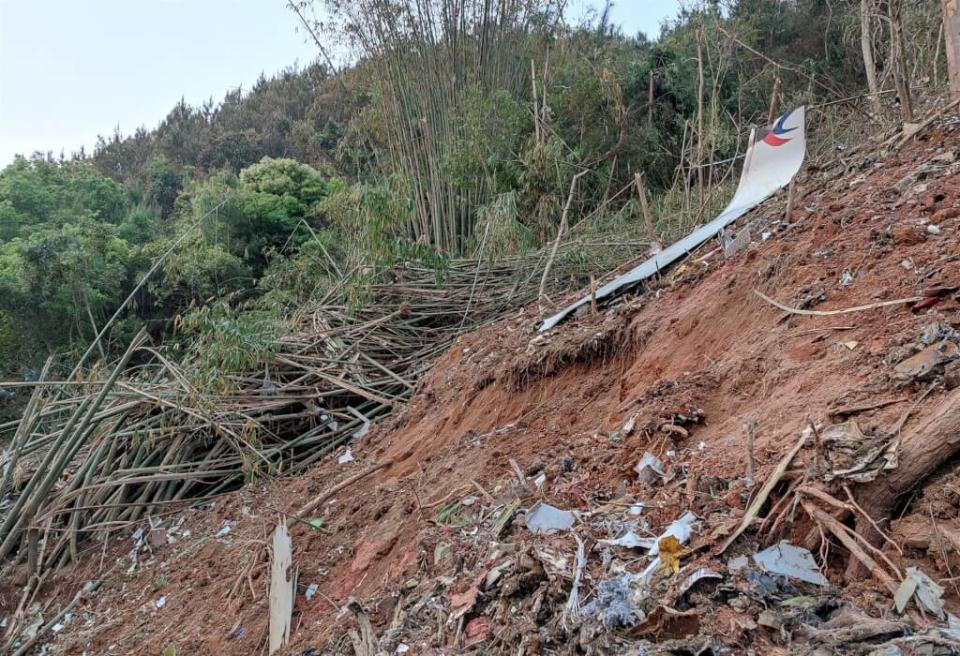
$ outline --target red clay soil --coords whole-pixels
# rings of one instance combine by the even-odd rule
[[[159,654],[171,644],[178,654],[264,654],[268,617],[269,539],[277,520],[371,463],[393,460],[393,465],[343,490],[309,517],[323,519],[320,529],[291,522],[298,586],[291,643],[281,654],[354,653],[346,633],[358,625],[353,613],[340,610],[350,598],[360,602],[390,653],[402,642],[414,653],[458,653],[475,648],[491,653],[584,653],[605,642],[594,634],[572,632],[562,650],[545,638],[541,606],[563,607],[572,584],[567,576],[556,586],[526,584],[522,575],[506,606],[485,593],[473,609],[474,586],[499,556],[556,553],[573,563],[574,536],[535,537],[517,520],[498,537],[486,516],[519,494],[526,509],[539,497],[555,506],[587,512],[587,568],[580,594],[588,602],[607,566],[594,539],[604,512],[620,518],[633,500],[645,502],[644,518],[654,535],[688,509],[704,520],[692,547],[704,564],[752,552],[760,540],[752,527],[718,560],[715,542],[737,524],[749,499],[810,422],[827,425],[852,417],[868,435],[894,425],[924,392],[929,392],[907,418],[904,434],[940,407],[948,393],[942,384],[895,380],[890,372],[931,322],[960,326],[956,292],[947,292],[921,309],[903,304],[835,316],[791,316],[755,295],[755,289],[789,306],[826,311],[922,295],[931,287],[960,285],[960,164],[954,163],[960,140],[954,128],[944,125],[882,162],[854,160],[805,173],[790,223],[783,223],[783,199],[754,211],[746,220],[760,222],[750,249],[729,261],[707,245],[651,288],[595,316],[584,312],[541,337],[535,330],[535,310],[524,310],[460,339],[424,379],[406,413],[379,426],[352,449],[356,460],[344,466],[329,458],[308,475],[245,488],[200,509],[181,512],[190,535],[152,548],[129,574],[130,532],[89,547],[81,562],[59,572],[45,586],[46,600],[67,601],[86,579],[103,579],[103,587],[75,610],[72,621],[53,641],[64,654]],[[933,483],[899,505],[891,533],[898,546],[882,549],[900,567],[916,564],[944,585],[947,607],[957,613],[960,560],[942,536],[959,535],[960,477],[955,460],[937,471]],[[783,633],[759,620],[758,612],[729,603],[698,617],[689,631],[741,654],[748,644],[760,653],[788,653]],[[875,618],[890,612],[891,594],[873,577],[845,581],[846,551],[834,542],[828,552],[825,574],[864,613]],[[645,451],[660,457],[674,478],[660,485],[640,482],[632,469]],[[763,544],[782,538],[800,545],[815,526],[797,510]],[[816,455],[812,441],[793,462],[788,478],[809,469]],[[752,483],[748,478],[748,431],[754,435]],[[906,615],[918,627],[931,621],[913,608]],[[683,638],[683,622],[679,626],[654,639]],[[614,554],[632,572],[643,568],[636,560]],[[15,604],[16,592],[7,584],[2,602]],[[215,536],[227,519],[235,523],[228,534]],[[436,605],[433,621],[415,621]],[[468,608],[459,623],[447,615]],[[304,594],[313,583],[317,591],[308,602]]]

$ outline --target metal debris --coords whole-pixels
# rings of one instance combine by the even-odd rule
[[[639,480],[648,484],[653,484],[666,479],[663,463],[655,456],[646,451],[640,460],[634,468],[638,476]]]
[[[918,602],[921,606],[941,619],[945,618],[943,596],[944,588],[916,567],[907,567],[905,571],[905,577],[915,582],[916,586],[914,594]]]
[[[628,531],[615,539],[599,540],[598,543],[603,545],[628,548],[649,550],[656,545],[656,538],[650,537],[641,537],[632,531]]]
[[[766,571],[822,586],[828,586],[829,582],[823,575],[809,550],[793,545],[786,541],[781,541],[780,543],[753,555],[755,563]]]
[[[571,529],[576,519],[572,512],[560,509],[543,502],[538,502],[526,512],[526,527],[536,534],[548,534]]]

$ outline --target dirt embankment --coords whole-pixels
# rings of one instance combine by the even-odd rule
[[[960,464],[941,438],[934,458],[918,439],[936,435],[946,409],[956,402],[957,373],[950,345],[960,324],[956,287],[960,281],[960,137],[949,124],[883,161],[857,159],[806,173],[789,222],[776,202],[749,215],[756,227],[750,248],[728,261],[709,244],[644,293],[596,315],[581,314],[541,337],[529,308],[461,339],[424,379],[408,411],[366,435],[346,465],[330,458],[307,476],[244,489],[201,509],[159,518],[131,567],[129,535],[90,545],[81,563],[59,573],[46,587],[68,600],[85,579],[104,579],[100,591],[78,607],[55,643],[68,654],[160,653],[171,644],[178,654],[265,654],[270,536],[276,521],[370,463],[392,460],[393,465],[346,488],[315,511],[313,526],[291,523],[299,584],[289,654],[356,652],[463,653],[620,653],[655,643],[676,653],[811,653],[814,648],[868,653],[872,645],[921,633],[935,618],[912,602],[900,616],[888,588],[806,510],[813,504],[864,539],[852,538],[897,583],[913,565],[941,584],[947,610],[960,611]],[[646,552],[604,543],[629,529],[641,537],[656,536],[688,510],[699,518],[693,536],[678,556],[679,574],[663,568],[641,595],[634,584],[618,594],[615,583],[646,568]],[[782,539],[812,549],[831,585],[817,587],[732,566],[729,561]],[[790,464],[754,523],[722,556],[716,553],[772,471],[812,423],[817,429]],[[539,500],[580,513],[573,530],[544,537],[530,533],[520,512]],[[788,306],[823,312],[913,297],[924,299],[846,314],[792,315],[761,298],[755,290]],[[646,452],[660,459],[664,476],[640,477],[633,468]],[[359,630],[357,612],[341,611],[351,598],[371,621],[373,637]],[[872,534],[854,500],[860,499],[885,537]],[[682,587],[701,566],[720,577]],[[832,506],[803,489],[822,490],[845,507]],[[925,470],[903,477],[926,453]]]

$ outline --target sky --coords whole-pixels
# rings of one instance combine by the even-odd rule
[[[98,134],[111,135],[117,126],[125,136],[140,126],[155,127],[181,97],[195,106],[210,98],[219,101],[229,89],[250,88],[262,72],[269,75],[295,63],[306,65],[318,57],[316,46],[306,41],[295,14],[287,9],[285,0],[0,0],[0,168],[11,162],[16,154],[29,155],[35,151],[71,154],[82,146],[90,153]],[[641,30],[654,37],[662,21],[675,15],[681,0],[616,0],[611,19],[629,35]],[[602,0],[571,0],[571,16],[579,16],[602,4]]]

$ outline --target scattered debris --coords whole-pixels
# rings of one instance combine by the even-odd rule
[[[342,465],[347,464],[354,461],[353,455],[350,449],[348,449],[338,457],[338,464]]]
[[[634,599],[636,592],[635,587],[642,577],[635,573],[623,573],[614,578],[598,581],[595,599],[582,609],[583,614],[599,617],[604,627],[608,629],[633,626],[640,620],[635,611]]]
[[[843,423],[827,426],[821,432],[820,441],[828,462],[828,470],[822,473],[824,480],[829,482],[839,477],[860,483],[873,482],[881,472],[896,468],[898,464],[896,445],[887,434],[866,435],[854,419]]]
[[[928,576],[916,567],[907,567],[905,571],[905,580],[909,579],[914,582],[914,594],[917,600],[922,607],[936,616],[941,619],[945,618],[944,611],[944,604],[943,600],[944,588],[938,584]]]

